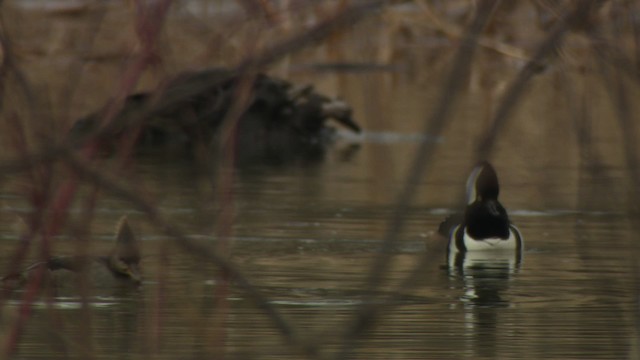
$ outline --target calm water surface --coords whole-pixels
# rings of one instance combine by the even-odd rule
[[[519,187],[503,181],[502,198],[525,237],[527,247],[520,268],[497,263],[460,272],[446,270],[444,252],[435,245],[421,283],[400,296],[355,349],[360,359],[456,358],[634,358],[637,354],[637,276],[632,254],[636,251],[627,217],[622,212],[551,209],[540,212],[514,200]],[[377,151],[402,152],[407,143],[378,144],[365,141],[350,161],[343,161],[338,150],[331,151],[326,162],[316,166],[238,171],[233,188],[233,226],[229,233],[232,260],[304,338],[322,343],[325,349],[338,349],[345,328],[363,301],[363,283],[394,208],[392,199],[402,182],[379,184],[374,176],[363,176],[352,169],[367,165],[361,161]],[[221,345],[227,353],[242,358],[298,358],[302,355],[288,347],[274,325],[243,291],[234,287],[225,294],[226,304],[214,300],[219,289],[215,268],[165,243],[165,237],[146,224],[143,216],[115,199],[106,199],[97,210],[95,229],[97,248],[110,244],[112,223],[123,213],[128,213],[143,241],[146,280],[140,292],[93,298],[86,312],[78,298],[55,299],[50,306],[38,302],[20,345],[21,358],[63,358],[89,349],[75,348],[88,339],[96,358],[140,358],[152,353],[159,358],[197,358],[219,353]],[[150,192],[155,193],[163,210],[196,240],[214,243],[219,237],[211,223],[220,208],[210,207],[203,191],[198,189],[187,165],[147,159],[139,163],[136,176],[150,180]],[[421,257],[430,255],[424,249],[439,221],[454,208],[414,202],[405,221],[405,231],[398,236],[392,269],[386,274],[391,291]],[[27,210],[13,193],[3,193],[3,253],[9,253],[18,239],[11,227],[12,218]],[[463,176],[446,184],[423,183],[424,190],[445,192],[455,199],[465,180]],[[9,313],[17,309],[21,301],[14,300],[4,307]],[[58,240],[62,249],[70,240],[63,237]],[[85,321],[90,321],[91,334],[87,334]],[[223,316],[214,309],[225,307]],[[499,164],[498,172],[509,171]]]

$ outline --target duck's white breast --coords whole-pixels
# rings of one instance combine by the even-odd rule
[[[464,228],[464,232],[463,239],[466,251],[497,251],[523,249],[523,239],[518,229],[514,226],[510,224],[509,238],[505,239],[497,238],[490,238],[479,240],[473,239]],[[454,252],[458,251],[456,244],[456,240],[457,232],[461,230],[459,226],[452,231],[449,247],[450,252]]]
[[[482,268],[488,265],[493,268],[504,268],[513,271],[518,268],[522,258],[522,253],[524,244],[523,239],[518,229],[514,226],[510,224],[510,234],[509,239],[491,238],[483,240],[476,240],[470,237],[465,229],[463,236],[463,240],[467,251],[461,252],[456,245],[456,236],[458,231],[462,231],[459,226],[452,231],[449,244],[448,261],[449,266],[466,268],[469,267],[477,267]]]

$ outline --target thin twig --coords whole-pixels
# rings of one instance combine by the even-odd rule
[[[387,271],[390,265],[394,243],[402,230],[407,212],[421,179],[428,170],[435,145],[435,142],[422,142],[417,150],[404,186],[396,202],[396,207],[390,220],[381,245],[379,254],[373,262],[366,283],[366,294],[372,297],[378,287],[382,284],[383,276]],[[465,82],[463,74],[467,72],[470,66],[477,43],[478,37],[488,20],[497,2],[490,0],[480,2],[478,10],[464,37],[440,98],[433,113],[427,119],[423,133],[429,136],[438,136],[441,132],[449,118],[456,99]],[[361,307],[347,328],[344,338],[344,342],[336,358],[345,359],[350,357],[357,339],[370,325],[375,319],[377,313],[374,307],[366,305]]]
[[[489,158],[495,142],[495,140],[504,128],[511,112],[523,95],[531,78],[538,72],[540,67],[548,57],[554,54],[556,49],[560,46],[567,31],[572,27],[577,26],[587,19],[594,5],[599,0],[591,0],[587,1],[579,2],[574,11],[566,15],[562,20],[557,22],[555,26],[545,40],[538,48],[535,54],[522,70],[506,91],[505,96],[501,102],[491,123],[490,127],[480,141],[477,149],[478,153],[477,158],[482,159]]]
[[[464,34],[464,29],[453,23],[445,21],[444,17],[437,14],[432,10],[430,5],[425,0],[416,1],[429,20],[422,23],[434,30],[439,31],[454,39],[460,39]],[[494,51],[500,54],[517,59],[530,61],[530,57],[525,50],[501,41],[491,38],[483,36],[478,37],[478,44],[483,47]]]
[[[244,290],[271,319],[283,335],[290,343],[299,347],[307,354],[314,355],[318,349],[312,345],[306,345],[298,337],[294,330],[285,320],[279,312],[243,274],[229,261],[225,257],[220,255],[209,246],[201,242],[195,241],[186,237],[183,232],[164,217],[155,205],[143,198],[139,193],[106,174],[97,170],[88,162],[72,152],[65,152],[63,160],[82,178],[96,185],[115,196],[127,201],[139,210],[147,214],[150,222],[166,235],[187,253],[204,261],[212,263],[228,274],[233,279],[235,284]]]

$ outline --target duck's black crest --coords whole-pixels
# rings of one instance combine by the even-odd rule
[[[481,161],[474,169],[468,181],[473,183],[467,185],[473,188],[476,197],[469,199],[469,205],[465,208],[463,223],[468,234],[475,239],[499,238],[506,239],[509,237],[509,226],[510,222],[506,210],[498,201],[499,189],[499,185],[497,173],[491,164],[486,161]]]
[[[476,167],[479,171],[479,172],[475,180],[476,199],[488,199],[497,200],[499,193],[499,184],[497,174],[495,170],[491,164],[486,161],[481,161]]]
[[[472,238],[480,240],[490,238],[498,238],[507,239],[509,235],[510,220],[505,209],[498,201],[499,189],[499,184],[497,174],[492,165],[486,161],[481,161],[474,168],[467,181],[467,196],[468,204],[465,209],[463,215],[455,214],[448,217],[439,226],[438,233],[443,236],[449,238],[452,234],[454,229],[458,226],[462,227]]]

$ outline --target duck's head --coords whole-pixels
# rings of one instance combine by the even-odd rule
[[[126,216],[123,216],[118,223],[116,233],[115,244],[108,258],[108,264],[109,268],[115,277],[133,282],[137,285],[140,284],[142,279],[139,265],[141,257],[137,239],[127,220]]]
[[[471,173],[467,181],[466,187],[467,191],[467,204],[471,204],[477,201],[493,200],[497,201],[499,193],[499,187],[498,178],[495,170],[491,164],[487,161],[483,161],[477,164]]]
[[[494,237],[505,238],[509,237],[509,219],[506,210],[498,201],[499,189],[498,177],[492,165],[486,161],[482,161],[474,168],[467,181],[467,200],[468,204],[465,211],[464,222],[469,233],[474,239],[482,239]]]

